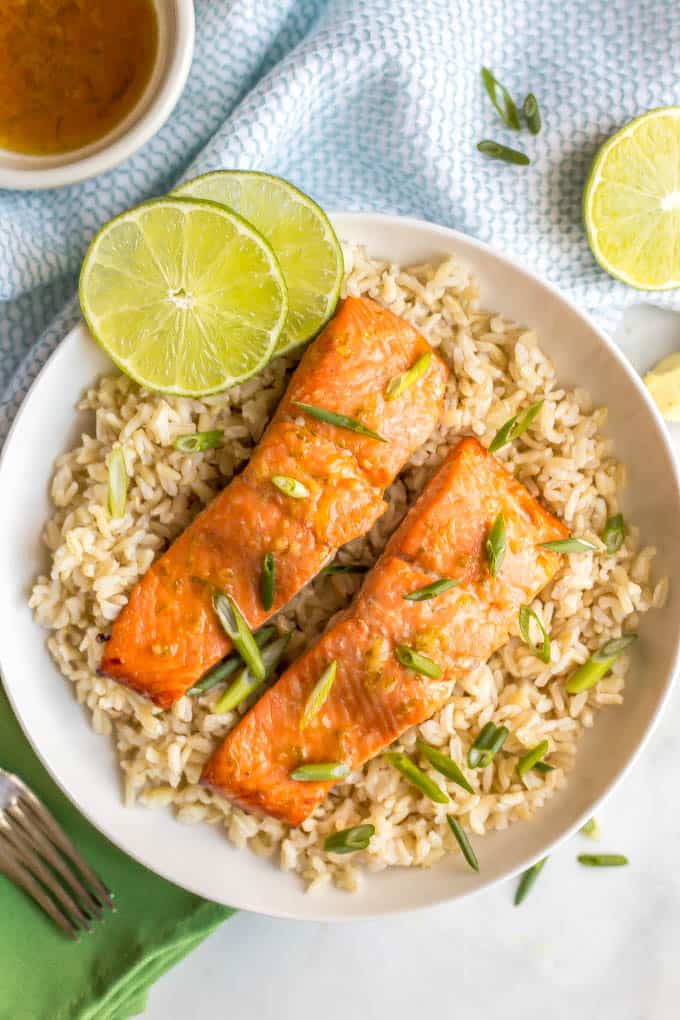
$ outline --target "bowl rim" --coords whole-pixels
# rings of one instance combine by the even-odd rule
[[[441,893],[424,897],[418,902],[395,906],[389,900],[377,907],[361,908],[361,893],[352,899],[359,906],[350,913],[335,910],[332,904],[310,898],[300,889],[300,898],[313,905],[310,910],[300,911],[279,906],[251,906],[246,893],[242,899],[231,897],[231,903],[208,891],[200,879],[179,879],[172,869],[143,852],[130,847],[129,842],[122,842],[108,821],[83,808],[76,790],[72,790],[34,740],[9,685],[4,687],[9,702],[30,745],[54,781],[90,823],[125,853],[157,874],[199,896],[211,898],[232,907],[283,919],[317,922],[348,922],[408,913],[449,903],[460,902],[514,878],[569,839],[615,790],[633,767],[653,734],[667,705],[677,679],[680,662],[680,631],[676,636],[672,660],[654,710],[643,733],[625,763],[587,806],[570,824],[558,826],[558,834],[543,843],[539,851],[531,852],[517,865],[476,887],[471,887],[452,896],[443,882]],[[328,215],[337,231],[350,233],[353,222],[365,230],[373,225],[423,230],[448,242],[476,249],[483,255],[499,261],[548,292],[556,302],[560,303],[580,318],[627,375],[650,413],[673,474],[676,486],[680,492],[680,462],[662,418],[638,375],[623,353],[589,315],[581,310],[555,286],[526,268],[517,260],[462,232],[420,219],[390,214],[330,211]],[[59,350],[59,345],[51,353],[31,384],[9,430],[0,454],[0,478],[8,448],[30,396]],[[69,330],[63,340],[86,327],[82,320]],[[0,642],[0,672],[2,672],[2,646]],[[291,877],[280,871],[281,880]],[[21,371],[27,371],[25,362]]]
[[[78,156],[78,150],[74,150],[74,158],[68,161],[69,153],[61,154],[68,160],[55,166],[40,168],[25,168],[0,165],[0,190],[20,191],[52,189],[74,184],[104,173],[118,165],[136,152],[160,130],[172,112],[185,86],[193,58],[195,38],[195,17],[193,0],[172,0],[171,14],[174,18],[174,36],[165,57],[162,78],[146,109],[140,117],[132,120],[128,128],[109,142],[88,155]],[[136,104],[144,102],[146,89]],[[134,107],[127,116],[134,117]],[[22,154],[12,153],[20,158]]]

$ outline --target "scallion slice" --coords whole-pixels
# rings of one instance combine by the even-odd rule
[[[108,458],[108,511],[111,518],[120,518],[124,516],[127,502],[128,478],[127,470],[123,451],[121,447],[116,447],[111,452]]]
[[[531,650],[542,662],[546,664],[550,663],[551,653],[551,644],[549,636],[536,613],[529,606],[522,605],[519,611],[519,629],[523,640]],[[541,632],[543,640],[541,645],[537,645],[532,642],[530,635],[530,623],[533,620]]]
[[[543,740],[520,759],[517,766],[517,772],[521,778],[529,771],[534,768],[539,761],[549,752],[549,744],[548,740]]]
[[[514,905],[519,906],[530,892],[539,875],[547,862],[548,857],[544,857],[522,874],[516,892],[514,900]]]
[[[468,764],[470,768],[480,769],[485,768],[492,762],[495,756],[503,746],[509,735],[509,730],[504,726],[497,727],[491,720],[482,729],[468,751]]]
[[[531,133],[536,135],[540,132],[542,125],[541,117],[537,99],[533,93],[528,93],[524,101],[522,108],[527,125]]]
[[[441,666],[426,656],[414,649],[402,644],[395,645],[395,656],[401,665],[419,674],[435,679],[439,679],[443,675],[443,670]]]
[[[460,848],[465,859],[469,865],[475,872],[479,872],[479,864],[475,853],[464,830],[456,818],[451,815],[447,815],[447,822]]]
[[[271,676],[282,658],[290,638],[290,634],[283,634],[262,649],[262,659],[265,670],[265,676],[263,680],[257,679],[247,666],[244,666],[234,681],[224,693],[215,706],[214,710],[215,714],[221,714],[234,710],[246,698]]]
[[[539,413],[544,403],[543,398],[532,405],[523,412],[512,417],[505,422],[497,432],[489,447],[489,452],[494,453],[520,436],[527,430]]]
[[[625,528],[623,516],[621,513],[608,517],[602,535],[602,539],[605,545],[607,553],[611,555],[617,552],[623,545],[625,538]]]
[[[477,147],[478,151],[491,158],[512,164],[525,166],[530,164],[530,159],[526,154],[520,151],[501,144],[493,140],[485,139],[477,143]]]
[[[432,359],[432,352],[427,352],[418,358],[410,368],[404,372],[392,378],[385,389],[385,400],[394,400],[400,396],[426,374],[430,366]]]
[[[579,829],[580,833],[594,840],[599,841],[600,837],[600,830],[597,821],[593,816]]]
[[[541,761],[537,761],[532,770],[543,773],[547,773],[555,770],[555,766],[548,763]]]
[[[174,448],[185,453],[194,453],[221,447],[224,443],[224,429],[217,429],[181,436],[176,438],[173,444]]]
[[[244,666],[243,660],[238,652],[234,651],[224,659],[205,673],[203,677],[186,693],[194,697],[202,695],[233,675],[238,669]],[[254,639],[261,650],[277,633],[275,626],[263,627],[254,634]]]
[[[559,553],[570,554],[576,554],[597,551],[597,546],[587,540],[578,538],[569,538],[560,540],[550,541],[544,543],[540,543],[540,547]]]
[[[487,67],[482,67],[481,73],[484,86],[491,102],[506,126],[516,131],[520,131],[520,120],[517,108],[507,89],[501,84]],[[502,105],[498,93],[502,99]]]
[[[263,558],[261,581],[261,599],[262,605],[265,611],[269,612],[272,608],[274,602],[276,573],[274,554],[268,551]]]
[[[474,794],[474,789],[467,780],[461,769],[457,764],[450,756],[426,743],[423,739],[418,738],[416,742],[416,746],[418,750],[435,769],[447,778],[451,780],[471,794]]]
[[[314,719],[318,714],[326,701],[329,695],[336,678],[337,672],[337,660],[333,660],[326,668],[310,693],[307,699],[300,724],[300,730],[305,729]]]
[[[310,493],[306,486],[296,479],[290,476],[280,475],[272,475],[271,480],[272,484],[282,493],[296,499],[302,499],[310,497]]]
[[[371,839],[375,833],[375,827],[371,824],[363,824],[338,831],[327,836],[324,845],[324,851],[339,854],[347,854],[367,849]]]
[[[495,578],[499,571],[506,554],[507,546],[507,535],[505,521],[502,511],[496,517],[487,537],[485,544],[485,551],[491,576]]]
[[[338,762],[330,762],[328,763],[310,763],[299,766],[290,773],[290,778],[297,781],[306,782],[323,782],[346,778],[350,773],[350,769],[346,764]]]
[[[442,578],[410,593],[402,596],[404,600],[418,602],[431,599],[459,585],[460,580]]]
[[[257,680],[262,681],[265,677],[265,668],[260,651],[244,617],[232,597],[221,592],[216,592],[213,596],[213,605],[218,618],[224,630],[243,659],[244,663]]]
[[[574,694],[591,689],[604,678],[620,655],[636,640],[637,634],[630,633],[606,643],[572,674],[566,684],[566,692]]]
[[[356,419],[322,408],[297,401],[293,401],[294,406],[298,407],[309,416],[321,422],[351,431],[383,443],[389,441]]]
[[[593,867],[609,867],[624,866],[629,864],[629,860],[625,855],[612,853],[594,854],[589,854],[579,854],[577,857],[578,862],[583,865]]]
[[[413,785],[432,801],[438,803],[447,803],[449,799],[446,793],[421,770],[412,761],[407,755],[399,752],[388,752],[382,756],[407,779]]]

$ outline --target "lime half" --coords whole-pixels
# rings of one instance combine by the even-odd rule
[[[255,226],[271,245],[279,261],[287,285],[289,302],[288,318],[276,348],[276,354],[282,354],[312,338],[330,318],[336,306],[344,271],[341,249],[330,222],[321,208],[308,197],[284,180],[262,173],[243,171],[217,171],[197,178],[181,186],[175,193],[179,195],[212,200],[229,206]]]
[[[146,388],[190,397],[214,393],[243,380],[260,370],[271,357],[287,316],[287,295],[282,273],[271,247],[252,226],[223,205],[170,197],[145,203],[111,220],[96,235],[86,255],[80,275],[80,299],[82,311],[95,339],[125,373]]]
[[[592,253],[607,272],[636,288],[647,290],[665,290],[680,287],[680,106],[656,109],[640,116],[614,135],[600,150],[593,164],[584,193],[583,207],[585,224]]]

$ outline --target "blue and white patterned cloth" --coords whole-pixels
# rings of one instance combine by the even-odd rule
[[[0,393],[0,441],[28,384],[79,313],[72,295],[80,262],[90,238],[105,220],[140,200],[163,193],[180,179],[220,167],[254,168],[285,176],[328,208],[398,212],[449,225],[488,241],[557,285],[584,308],[623,307],[640,296],[603,273],[592,259],[581,224],[580,197],[591,159],[601,142],[632,117],[653,107],[679,103],[680,3],[664,0],[196,0],[197,48],[187,87],[170,121],[136,156],[102,177],[54,192],[0,193]],[[479,70],[488,64],[519,101],[531,89],[540,101],[545,127],[538,137],[506,131],[483,93]],[[524,146],[533,161],[527,169],[484,159],[474,148],[482,136]],[[672,306],[679,292],[658,300]]]

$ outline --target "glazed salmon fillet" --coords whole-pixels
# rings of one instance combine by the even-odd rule
[[[272,815],[293,825],[301,824],[324,798],[334,783],[295,781],[289,775],[300,764],[342,762],[354,770],[385,748],[408,728],[429,718],[448,698],[453,683],[490,657],[517,629],[518,611],[548,583],[561,565],[561,555],[540,547],[542,543],[567,537],[568,529],[532,497],[476,439],[463,439],[449,454],[389,542],[351,607],[262,697],[231,732],[205,768],[202,781],[243,808]],[[507,552],[495,579],[489,571],[484,544],[497,514],[503,513],[507,532]],[[329,696],[314,719],[302,729],[301,721],[310,693],[324,671],[334,660],[338,671]],[[434,679],[401,665],[395,655],[396,645],[407,645],[441,668],[441,676]],[[460,585],[426,601],[406,601],[403,597],[443,577],[458,580]]]
[[[212,598],[216,588],[232,596],[253,631],[287,603],[332,558],[339,547],[369,530],[385,508],[383,491],[436,426],[443,404],[448,370],[421,335],[408,323],[366,298],[346,298],[335,317],[302,357],[276,414],[242,474],[232,481],[153,565],[135,587],[113,627],[100,670],[167,709],[232,648],[214,613]],[[355,418],[387,440],[382,442],[316,420],[292,403],[298,401]],[[425,354],[431,354],[427,372],[395,400],[382,398],[388,383]],[[261,602],[262,561],[269,551],[274,555],[276,578],[274,604],[265,612]],[[304,489],[300,499],[279,490],[272,480],[277,476],[293,479]]]

